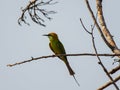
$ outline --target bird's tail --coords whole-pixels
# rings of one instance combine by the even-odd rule
[[[69,74],[73,76],[75,73],[70,66],[68,62],[65,62],[66,65],[69,72]]]
[[[66,65],[70,74],[71,75],[72,75],[74,79],[78,86],[80,86],[79,82],[77,80],[74,75],[75,73],[72,69],[69,64],[69,62],[65,62]]]

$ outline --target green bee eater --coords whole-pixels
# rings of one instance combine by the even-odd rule
[[[58,54],[66,54],[66,52],[63,45],[58,38],[57,34],[53,32],[48,34],[42,35],[44,36],[48,36],[48,37],[50,41],[49,46],[52,51],[57,55]],[[69,72],[69,74],[73,76],[77,84],[79,85],[79,84],[76,79],[74,75],[75,73],[72,69],[68,61],[66,56],[61,56],[63,55],[57,57],[60,58],[66,65]]]

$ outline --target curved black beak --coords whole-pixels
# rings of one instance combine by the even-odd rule
[[[50,36],[48,34],[44,34],[43,36]]]

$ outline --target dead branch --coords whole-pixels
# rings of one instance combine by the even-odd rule
[[[113,84],[117,90],[119,90],[119,88],[116,83],[115,83],[113,79],[108,72],[106,68],[102,62],[100,58],[97,54],[98,53],[96,48],[94,39],[93,32],[91,35],[92,37],[93,47],[95,51],[97,57],[99,61],[99,63],[103,69],[104,71],[111,81],[111,84]]]
[[[87,29],[83,23],[82,19],[80,17],[80,21],[82,26],[87,33],[91,35],[92,33],[89,31]]]
[[[58,2],[56,2],[52,3],[53,0],[50,0],[46,2],[44,2],[41,0],[42,1],[38,0],[31,0],[28,4],[23,10],[22,8],[22,13],[19,19],[18,18],[18,23],[20,26],[22,21],[23,22],[28,25],[30,24],[27,22],[26,23],[27,16],[26,15],[28,14],[32,20],[34,22],[40,25],[45,27],[46,25],[44,23],[45,21],[42,17],[41,19],[42,16],[40,15],[42,15],[49,20],[53,19],[50,17],[49,18],[49,14],[53,14],[57,12],[53,11],[48,11],[44,9],[41,8],[42,6],[47,5],[52,5],[56,3]]]
[[[96,26],[101,35],[101,36],[106,44],[113,50],[113,46],[112,45],[116,46],[114,42],[114,40],[112,43],[107,40],[109,39],[106,39],[105,35],[104,37],[104,32],[102,32],[100,27],[96,20],[92,10],[89,4],[88,0],[85,0],[88,10],[89,10],[94,22],[94,23]],[[97,55],[97,50],[95,45],[93,33],[92,34],[91,33],[92,38],[93,46],[97,57],[100,63],[99,63],[103,69],[106,74],[109,78],[114,86],[115,86],[116,90],[120,90],[119,89],[117,85],[113,80],[113,79],[110,75],[105,67],[101,61],[100,57],[98,56]],[[99,1],[99,3],[103,2],[101,0],[96,0],[96,2]],[[93,32],[93,28],[92,27],[92,32]],[[100,5],[100,6],[101,6],[102,5]],[[99,11],[99,8],[98,9]],[[99,15],[99,12],[98,13]],[[111,37],[111,36],[110,35],[110,37]],[[112,38],[112,40],[113,40],[113,39]],[[113,43],[114,43],[114,44],[113,45]],[[111,46],[112,46],[112,47],[111,48]]]
[[[98,13],[98,17],[101,29],[102,32],[106,40],[104,40],[107,46],[111,49],[113,53],[119,54],[120,52],[120,50],[117,46],[112,36],[107,27],[106,22],[105,22],[102,8],[102,4],[100,0],[96,0],[97,9]],[[119,55],[118,57],[120,57]]]
[[[113,69],[109,71],[109,74],[113,74],[117,71],[120,70],[120,65],[118,66]]]
[[[93,21],[97,28],[100,33],[101,36],[104,42],[105,40],[106,44],[107,42],[104,36],[98,23],[97,22],[92,10],[89,4],[88,0],[85,0],[87,7],[93,20]],[[109,45],[109,44],[108,43],[108,45]]]
[[[109,71],[109,74],[113,74],[119,70],[120,70],[120,66],[119,65],[113,69]],[[91,35],[92,35],[92,32],[88,31],[84,24],[83,23],[82,19],[80,17],[80,21],[82,25],[82,26],[87,33]],[[117,61],[114,61],[113,64],[120,61],[119,60],[118,58]],[[100,56],[102,55],[98,54],[96,55]],[[94,29],[94,25],[95,25],[94,23],[93,27]],[[119,57],[119,54],[118,55]],[[114,57],[114,56],[113,55],[113,57]]]
[[[104,85],[97,89],[98,90],[102,90],[111,85],[113,83],[110,81],[108,82]],[[116,81],[120,80],[120,76],[119,76],[115,78],[114,81],[114,82],[118,82]],[[119,90],[119,89],[118,88],[118,90]]]
[[[83,53],[81,54],[64,54],[52,55],[44,56],[33,58],[33,57],[30,59],[19,62],[12,64],[11,64],[6,65],[10,67],[22,64],[36,60],[43,59],[44,58],[57,57],[62,55],[63,56],[96,56],[96,54],[89,53]],[[107,57],[115,56],[119,56],[120,54],[97,54],[99,56],[109,56]]]

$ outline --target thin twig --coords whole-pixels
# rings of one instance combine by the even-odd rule
[[[116,84],[113,79],[108,72],[106,68],[103,64],[100,58],[97,54],[98,53],[96,48],[94,39],[93,32],[92,35],[92,40],[94,49],[97,57],[99,61],[99,63],[103,69],[104,71],[111,81],[111,82],[115,87],[117,90],[119,90],[118,86]],[[101,90],[102,90],[102,89],[101,88]]]
[[[113,83],[110,81],[106,83],[106,84],[96,90],[102,90],[111,85]],[[116,81],[120,80],[120,76],[119,76],[115,78],[114,81],[114,82],[118,82]],[[118,90],[119,90],[119,89],[118,88]]]
[[[96,20],[96,19],[92,10],[89,4],[88,0],[85,0],[87,7],[90,13],[94,23],[96,26],[98,30],[99,31],[102,38],[105,43],[110,47],[111,47],[104,36],[100,27]]]
[[[19,62],[12,64],[11,64],[6,65],[10,67],[23,64],[29,62],[36,60],[42,59],[45,58],[55,57],[62,56],[96,56],[96,54],[89,53],[83,53],[81,54],[66,54],[52,55],[44,56],[33,58],[33,57],[30,59]],[[97,54],[99,56],[109,56],[107,57],[111,56],[109,57],[113,56],[117,56],[120,55],[120,54],[116,55],[118,54]]]
[[[117,71],[120,70],[120,65],[119,65],[113,69],[109,71],[109,74],[113,74]]]
[[[99,61],[99,63],[103,69],[106,74],[112,82],[113,86],[114,85],[117,90],[119,90],[118,86],[117,86],[113,80],[113,79],[109,74],[107,70],[101,61],[100,57],[97,55],[97,51],[94,40],[93,31],[93,27],[92,29],[92,36],[91,34],[92,38],[93,46],[97,57]],[[85,0],[87,6],[89,11],[90,11],[90,13],[94,21],[94,25],[95,23],[97,27],[100,32],[100,33],[102,36],[102,37],[108,44],[109,46],[109,44],[106,40],[102,32],[101,31],[101,30],[96,20],[92,10],[89,4],[88,0]],[[110,46],[111,46],[111,45],[110,44]]]
[[[52,5],[58,3],[56,2],[52,3],[53,0],[51,0],[44,2],[41,0],[42,1],[37,0],[33,0],[29,2],[27,6],[23,9],[22,8],[22,13],[19,19],[18,18],[18,23],[20,26],[22,21],[23,22],[28,25],[31,25],[25,20],[27,19],[27,15],[25,14],[28,14],[32,20],[34,22],[40,25],[45,27],[47,25],[44,24],[45,20],[43,19],[41,15],[42,15],[46,18],[50,20],[53,18],[49,17],[49,14],[54,14],[57,12],[53,11],[48,11],[44,9],[41,8],[42,6],[47,5]]]
[[[87,29],[83,23],[82,19],[80,17],[80,21],[82,26],[87,33],[91,34],[91,32],[87,30]]]

